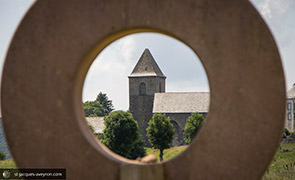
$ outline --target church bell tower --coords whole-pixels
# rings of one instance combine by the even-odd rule
[[[165,82],[166,76],[162,72],[148,49],[145,49],[143,53],[138,61],[131,74],[128,76],[129,80],[129,109],[133,116],[133,117],[137,122],[139,127],[139,131],[142,136],[147,146],[149,143],[146,134],[146,128],[148,127],[148,123],[152,118],[153,112],[152,114],[154,98],[154,93],[165,92]]]

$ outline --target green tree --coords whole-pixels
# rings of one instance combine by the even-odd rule
[[[87,117],[91,117],[104,116],[104,112],[103,107],[99,102],[95,101],[87,101],[84,103],[83,104],[85,115]]]
[[[154,114],[152,118],[153,119],[149,121],[149,125],[147,129],[147,136],[149,141],[152,145],[155,148],[160,150],[160,159],[162,162],[163,158],[163,150],[169,148],[172,142],[175,132],[175,131],[171,122],[170,123],[170,118],[166,118],[165,114]]]
[[[114,111],[109,114],[104,120],[105,125],[104,134],[104,139],[102,140],[103,144],[107,146],[109,149],[118,154],[127,158],[134,159],[138,158],[136,157],[141,157],[145,155],[144,143],[139,133],[139,131],[137,123],[133,118],[131,113],[122,111]]]
[[[198,113],[192,113],[191,116],[190,116],[187,118],[184,130],[185,139],[185,143],[189,144],[190,143],[191,143],[193,139],[197,134],[200,129],[205,121],[204,116]]]
[[[0,160],[4,160],[6,158],[6,154],[0,150]]]
[[[141,136],[140,135],[139,133],[139,137],[135,142],[132,149],[131,150],[130,155],[130,159],[135,159],[139,157],[142,157],[146,155],[146,150],[144,148],[144,142]]]
[[[112,111],[114,110],[112,103],[112,101],[108,99],[107,95],[104,93],[100,92],[97,96],[96,101],[98,101],[103,107],[103,111],[105,115],[107,115]]]

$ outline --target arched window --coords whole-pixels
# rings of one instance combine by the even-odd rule
[[[172,146],[177,146],[182,145],[182,140],[180,140],[184,138],[181,136],[181,130],[179,126],[176,121],[171,120],[171,122],[174,128],[175,132],[175,134],[172,142]]]
[[[139,95],[145,95],[146,93],[146,87],[145,83],[141,82],[143,83],[140,83],[139,88]]]
[[[161,83],[159,83],[159,92],[162,92]]]

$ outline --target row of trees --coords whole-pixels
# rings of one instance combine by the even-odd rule
[[[166,114],[154,114],[152,119],[153,120],[149,121],[149,125],[147,129],[147,134],[149,141],[152,145],[155,148],[160,150],[160,159],[162,162],[163,158],[163,150],[169,148],[172,142],[174,137],[175,131],[169,117],[167,119],[165,115]],[[197,113],[192,113],[192,115],[186,120],[186,124],[184,130],[185,139],[185,143],[190,144],[195,136],[196,136],[199,130],[202,126],[204,122],[204,118],[201,114]]]
[[[111,150],[116,153],[130,159],[135,159],[138,157],[143,157],[145,154],[144,143],[140,134],[139,133],[137,122],[133,118],[131,113],[122,111],[116,111],[109,114],[105,119],[104,139],[102,140],[103,144],[107,146]],[[149,141],[153,147],[160,150],[160,160],[163,161],[163,150],[169,148],[173,140],[174,135],[175,131],[171,122],[169,117],[168,119],[164,114],[154,114],[152,118],[153,119],[149,121],[149,125],[147,129],[147,135]],[[191,143],[192,139],[196,136],[199,130],[204,122],[203,116],[198,113],[193,113],[188,119],[185,127],[186,143]]]

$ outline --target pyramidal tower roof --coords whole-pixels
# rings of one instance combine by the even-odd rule
[[[140,58],[129,77],[142,76],[156,76],[165,77],[165,76],[160,69],[152,55],[149,50],[149,49],[146,48]]]

